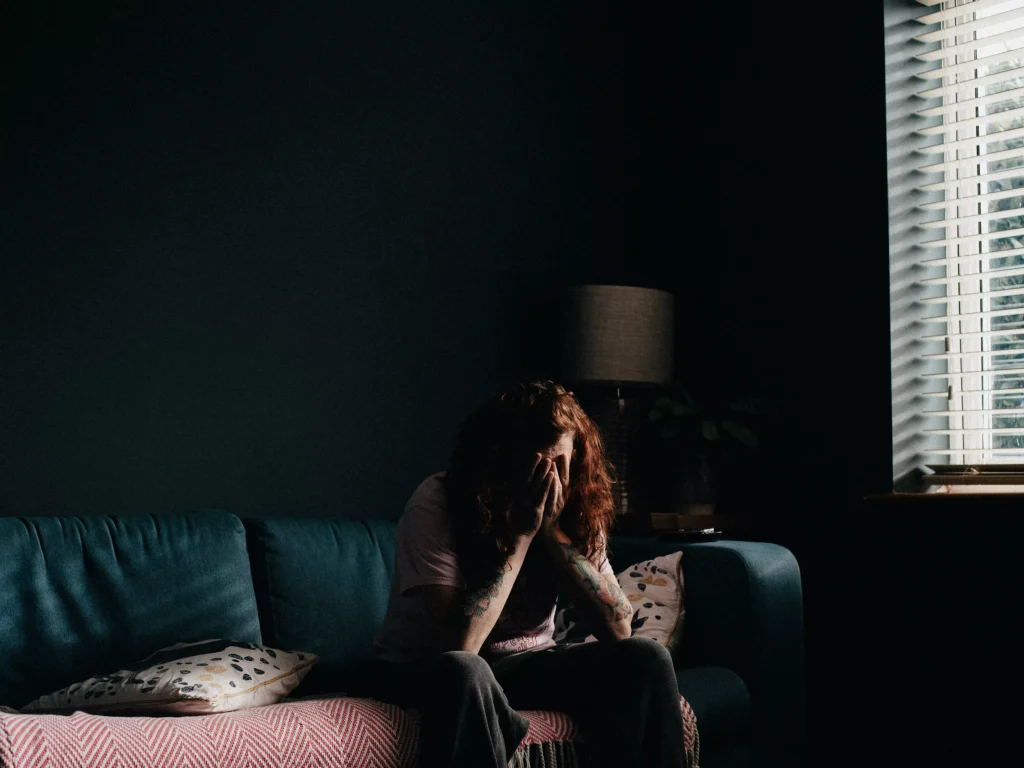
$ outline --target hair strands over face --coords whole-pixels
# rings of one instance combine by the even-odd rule
[[[503,563],[515,545],[508,522],[510,509],[522,478],[520,471],[527,457],[552,447],[564,434],[573,433],[573,453],[571,461],[569,490],[559,522],[563,531],[592,562],[601,554],[615,513],[611,488],[615,472],[608,462],[600,432],[572,394],[553,381],[525,381],[493,396],[462,422],[444,481],[452,506],[460,562],[469,579],[485,578]]]

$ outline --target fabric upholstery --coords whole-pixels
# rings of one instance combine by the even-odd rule
[[[717,542],[684,544],[645,537],[613,537],[609,543],[613,568],[616,562],[629,563],[682,549],[686,592],[687,621],[677,665],[683,667],[715,666],[727,668],[739,675],[746,684],[752,703],[752,744],[755,752],[775,765],[798,760],[804,744],[805,700],[802,590],[799,566],[789,549],[770,543],[721,540]]]
[[[721,667],[708,666],[677,670],[677,682],[679,691],[692,706],[700,725],[701,744],[706,752],[725,745],[736,743],[749,744],[751,737],[752,704],[748,690],[742,679],[734,671]]]
[[[192,717],[107,717],[78,712],[69,716],[0,714],[0,765],[21,768],[105,768],[110,765],[122,768],[247,768],[254,765],[317,768],[327,765],[387,768],[415,768],[419,745],[419,713],[369,699],[351,698],[325,698],[287,702],[251,709]],[[522,711],[530,727],[516,755],[530,752],[533,746],[569,745],[579,736],[575,724],[562,713]],[[692,713],[681,700],[681,712],[692,730]],[[516,764],[537,765],[537,761],[521,761]]]
[[[36,697],[89,677],[116,669],[173,643],[222,636],[259,644],[261,637],[243,527],[237,517],[217,510],[181,514],[74,517],[0,518],[0,655],[5,661],[0,680],[0,702],[17,708]]]
[[[733,744],[713,749],[707,749],[702,752],[700,768],[772,768],[777,765],[781,768],[800,767],[802,763],[791,761],[782,764],[765,762],[758,759],[748,744]]]
[[[266,645],[289,649],[299,649],[317,654],[321,660],[297,689],[295,696],[345,691],[347,674],[373,655],[372,641],[386,611],[395,551],[395,525],[394,521],[309,518],[246,519],[255,581],[260,599],[260,614]]]
[[[0,713],[0,765],[4,768],[107,768],[181,768],[248,768],[253,765],[319,768],[326,765],[384,768],[415,768],[419,752],[420,718],[417,711],[369,699],[349,697],[319,697],[242,710],[191,717],[110,717],[78,712],[68,716]],[[509,765],[542,768],[565,768],[577,764],[575,746],[580,733],[572,719],[562,713],[521,710],[529,729]],[[690,767],[697,768],[702,764],[693,709],[680,696],[680,707]]]
[[[803,719],[802,608],[798,566],[787,549],[772,544],[726,541],[688,545],[644,537],[611,537],[612,565],[635,563],[681,550],[686,587],[686,621],[678,667],[719,666],[718,673],[692,676],[693,695],[702,702],[698,715],[702,740],[706,726],[713,745],[719,737],[753,740],[759,732],[761,746],[780,754],[801,740]],[[372,639],[386,608],[394,555],[394,522],[307,518],[246,519],[258,595],[263,595],[260,608],[264,642],[275,647],[302,648],[321,655],[321,660],[296,691],[296,695],[344,691],[347,674],[372,654]],[[757,679],[770,704],[754,711],[747,675]]]
[[[272,518],[241,521],[221,511],[127,517],[0,519],[0,650],[11,662],[0,677],[0,704],[19,705],[67,684],[141,658],[172,643],[222,637],[317,654],[321,660],[292,695],[343,691],[347,673],[372,654],[372,640],[386,609],[393,564],[395,522],[330,519]],[[803,737],[803,632],[799,569],[789,551],[771,544],[727,541],[689,544],[638,537],[612,537],[612,563],[625,565],[682,550],[686,590],[686,626],[677,666],[680,692],[697,712],[704,768],[742,765],[750,755],[774,765],[781,755],[798,754]],[[108,734],[108,719],[84,714],[60,718],[63,736],[36,730],[33,745],[64,743],[67,750],[92,750],[102,739],[76,740],[79,726]],[[155,720],[145,726],[167,736],[167,755],[183,748],[173,720]],[[282,704],[215,716],[277,713],[275,723],[298,722]],[[242,719],[237,726],[256,738],[256,721]],[[4,728],[35,727],[29,720],[3,720]],[[406,738],[402,725],[395,738]]]

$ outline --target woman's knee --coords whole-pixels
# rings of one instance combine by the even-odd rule
[[[613,646],[613,654],[618,662],[638,671],[642,671],[652,674],[674,674],[674,664],[670,653],[663,645],[649,638],[639,637],[632,637],[617,642]]]
[[[464,651],[452,651],[441,654],[437,661],[436,674],[445,682],[476,686],[496,684],[494,674],[487,662],[477,654]]]

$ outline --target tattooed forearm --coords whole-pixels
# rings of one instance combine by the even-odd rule
[[[468,627],[473,618],[482,616],[490,608],[492,600],[499,595],[507,567],[507,562],[502,568],[478,588],[467,592],[459,610],[454,612],[453,618],[456,625],[462,627]]]
[[[560,543],[563,554],[570,565],[576,573],[583,588],[592,593],[607,610],[610,616],[615,620],[629,619],[633,612],[632,606],[619,587],[604,578],[597,568],[570,543]]]

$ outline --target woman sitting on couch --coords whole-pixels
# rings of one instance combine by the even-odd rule
[[[674,667],[667,650],[651,640],[631,637],[631,605],[621,591],[606,556],[605,544],[613,516],[610,473],[599,432],[571,394],[551,381],[522,383],[493,397],[464,421],[447,471],[430,476],[413,493],[398,524],[394,574],[386,617],[376,640],[377,659],[367,678],[367,693],[377,699],[418,709],[421,720],[421,766],[504,767],[527,732],[527,722],[515,709],[559,710],[571,716],[580,728],[595,765],[659,768],[684,764],[683,732]],[[560,588],[574,603],[599,642],[557,647],[553,639],[555,607]]]

